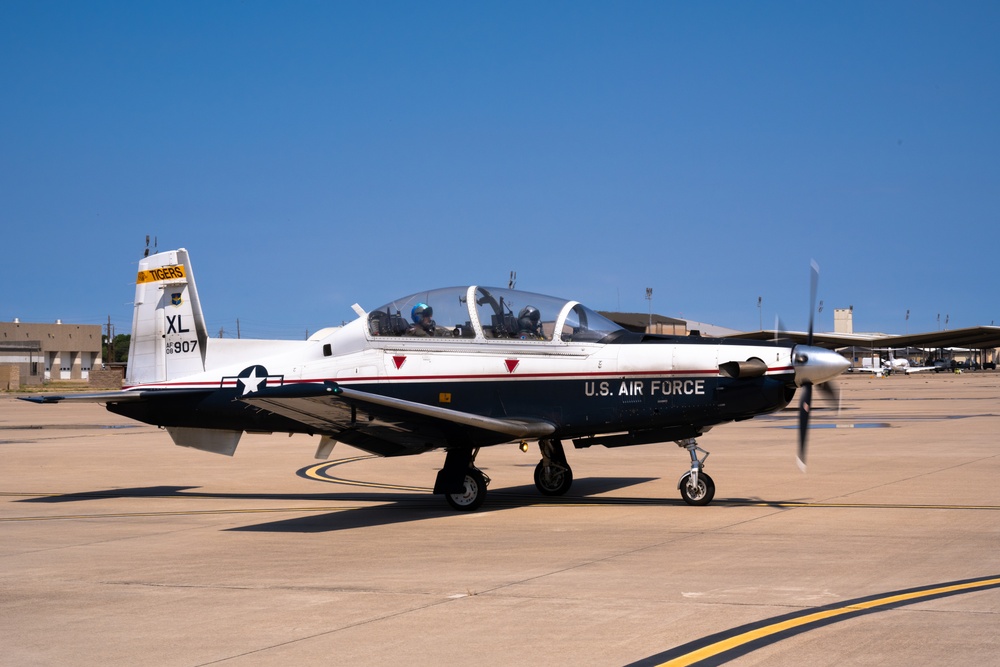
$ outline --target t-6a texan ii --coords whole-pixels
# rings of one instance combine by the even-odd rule
[[[474,510],[484,502],[489,480],[474,464],[482,447],[536,441],[542,454],[533,476],[540,493],[557,496],[568,492],[573,476],[562,445],[619,447],[672,441],[688,451],[691,462],[677,484],[683,499],[694,506],[710,503],[716,488],[703,466],[707,455],[696,440],[715,426],[784,409],[801,387],[799,461],[803,462],[812,390],[843,372],[850,364],[838,354],[812,345],[812,317],[808,344],[630,333],[577,301],[507,289],[472,285],[420,291],[367,311],[356,305],[357,319],[341,327],[320,330],[305,341],[209,339],[188,251],[181,249],[150,255],[139,262],[127,375],[123,391],[26,398],[34,402],[85,401],[104,403],[111,412],[164,428],[177,445],[233,456],[243,432],[300,433],[320,436],[317,457],[326,460],[337,441],[387,458],[445,450],[433,489],[458,510]],[[816,273],[814,266],[811,297],[815,301]]]

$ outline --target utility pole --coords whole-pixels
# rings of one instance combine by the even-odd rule
[[[107,358],[104,363],[107,364],[114,361],[114,336],[110,314],[108,315],[107,330]]]
[[[649,306],[649,318],[647,332],[652,333],[651,309],[651,305],[653,290],[651,287],[646,287],[646,294],[645,298],[647,299]]]

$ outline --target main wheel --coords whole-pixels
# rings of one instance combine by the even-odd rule
[[[714,497],[715,491],[715,487],[714,482],[710,476],[703,472],[699,472],[697,484],[693,487],[689,484],[690,480],[690,472],[681,479],[680,486],[681,497],[687,504],[695,506],[701,506],[709,504]]]
[[[464,484],[464,489],[463,493],[445,494],[446,500],[452,508],[461,511],[473,511],[479,508],[486,498],[487,482],[483,473],[475,468],[470,468],[466,473]]]
[[[534,471],[534,481],[537,488],[543,495],[556,496],[565,494],[571,486],[573,481],[572,471],[568,466],[550,465],[548,468],[548,476],[546,473],[544,462],[540,460]]]

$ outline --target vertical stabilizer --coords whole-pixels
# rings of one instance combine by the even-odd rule
[[[129,354],[127,385],[161,382],[204,371],[207,340],[207,331],[188,254],[185,248],[156,254],[140,260],[137,277],[132,330]]]

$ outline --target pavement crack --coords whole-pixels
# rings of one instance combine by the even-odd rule
[[[850,498],[859,494],[874,490],[891,486],[897,484],[914,480],[952,470],[992,460],[1000,457],[1000,453],[960,463],[954,465],[936,469],[909,476],[896,479],[862,489],[855,490],[848,494],[843,494],[831,497],[820,502],[832,502],[841,499]]]
[[[386,620],[400,617],[442,605],[456,602],[466,598],[449,598],[437,600],[412,608],[382,615],[351,623],[332,629],[277,643],[210,661],[199,663],[197,667],[219,664],[229,661],[314,639],[331,635],[355,628]]]

